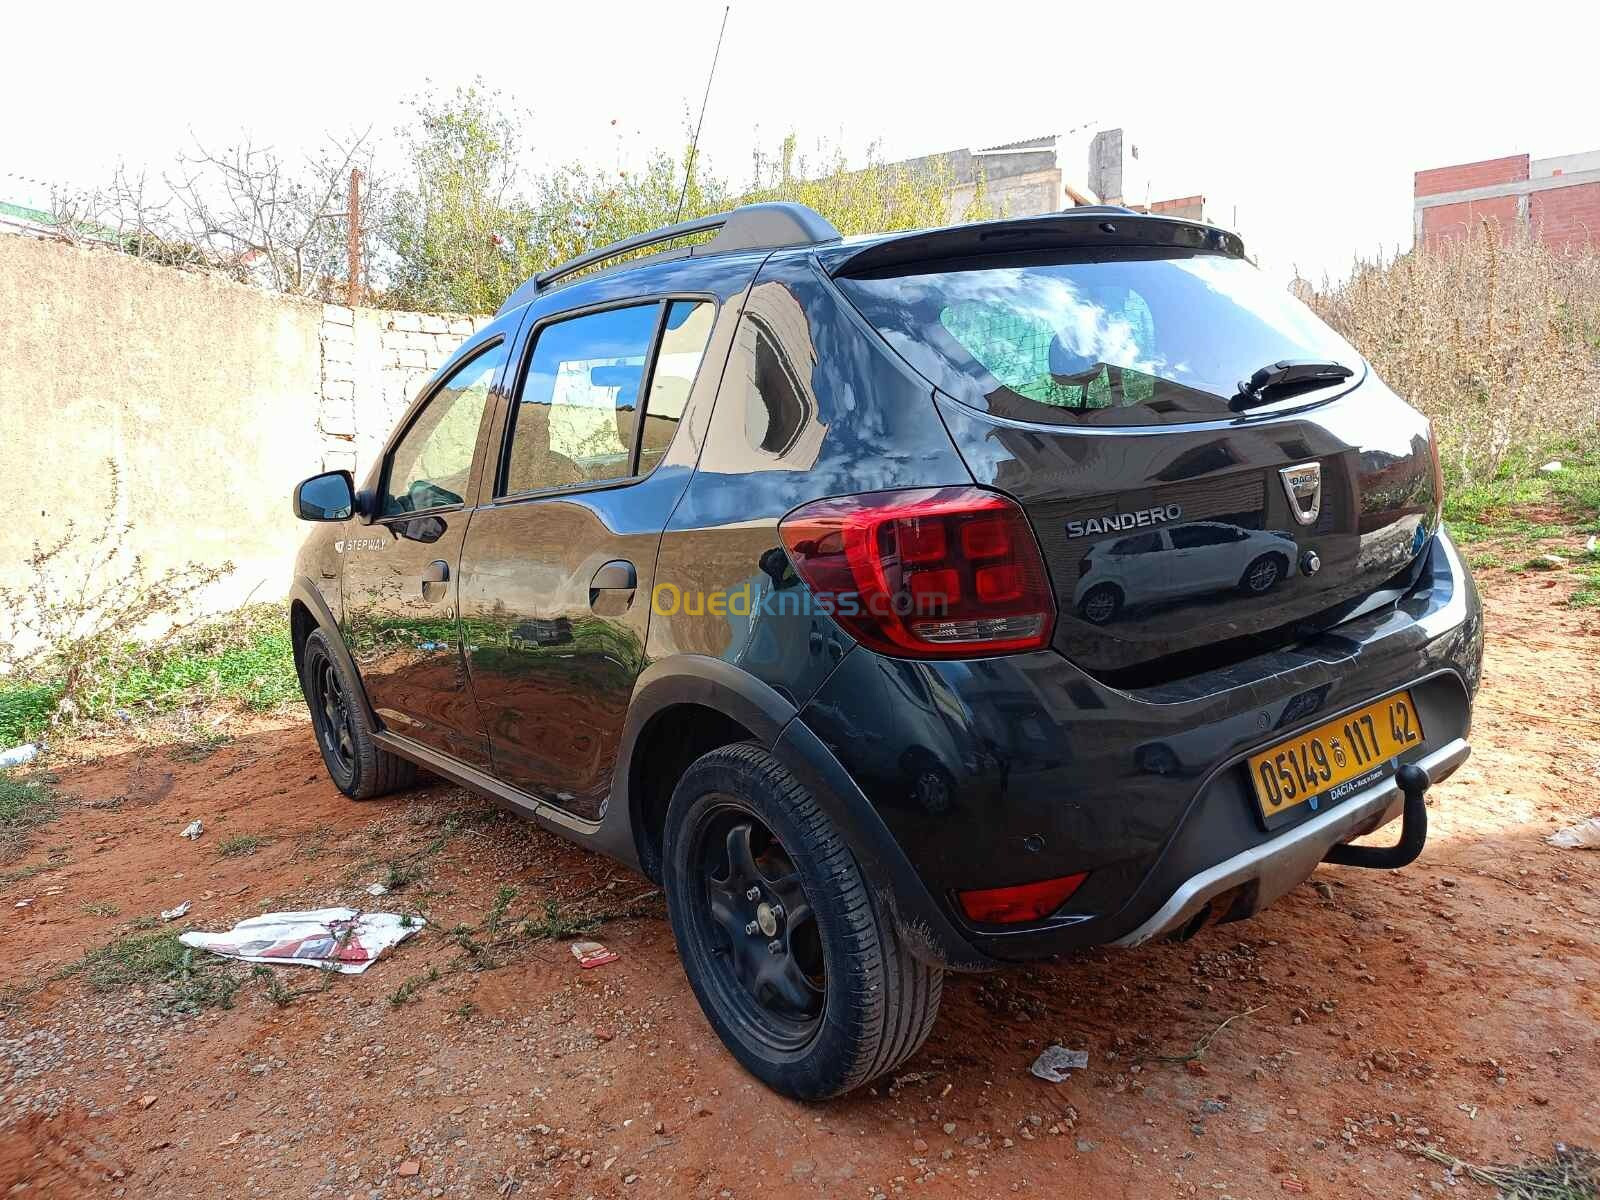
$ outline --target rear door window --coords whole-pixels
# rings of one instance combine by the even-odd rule
[[[1020,419],[1063,424],[1144,424],[1230,415],[1229,401],[1256,370],[1285,359],[1331,361],[1351,368],[1357,382],[1364,368],[1358,353],[1291,295],[1243,260],[1215,254],[1127,249],[1115,253],[1060,250],[974,259],[836,280],[841,289],[897,351],[944,392],[975,407]]]
[[[637,475],[647,475],[666,453],[680,423],[710,335],[715,309],[710,302],[683,300],[669,303],[660,343],[652,373],[641,436]]]
[[[631,476],[636,416],[648,354],[659,318],[660,304],[652,303],[597,312],[548,325],[538,332],[530,363],[513,411],[513,423],[503,491],[507,494],[609,481]]]
[[[1116,555],[1131,555],[1157,553],[1162,549],[1161,537],[1160,533],[1149,533],[1122,539],[1113,546],[1112,553]]]
[[[680,423],[714,321],[715,307],[707,301],[677,300],[613,308],[555,322],[538,330],[529,365],[513,410],[501,495],[612,482],[648,473],[666,452]]]
[[[1193,525],[1173,527],[1170,532],[1174,547],[1178,549],[1186,549],[1227,544],[1241,540],[1241,536],[1234,528],[1220,525]]]

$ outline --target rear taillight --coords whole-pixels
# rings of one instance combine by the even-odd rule
[[[817,501],[798,508],[780,522],[779,531],[794,568],[839,624],[865,645],[890,654],[912,657],[958,658],[1041,648],[1050,642],[1055,606],[1037,544],[1021,509],[1009,498],[971,486],[861,494]]]
[[[957,898],[966,917],[975,923],[1004,924],[1039,920],[1050,915],[1070,898],[1086,878],[1085,872],[1022,885],[957,892]]]

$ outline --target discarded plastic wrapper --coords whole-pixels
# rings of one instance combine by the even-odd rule
[[[1567,849],[1600,849],[1600,817],[1592,817],[1576,825],[1549,835],[1547,839],[1548,844]]]
[[[183,829],[180,834],[181,837],[192,840],[200,837],[204,830],[203,821],[196,819]]]
[[[12,768],[26,764],[38,756],[40,749],[38,745],[30,743],[22,745],[0,752],[0,769]]]
[[[578,959],[581,968],[590,969],[615,961],[620,957],[618,953],[609,949],[601,943],[589,941],[581,941],[570,944],[571,953]]]
[[[382,883],[378,882],[374,882],[365,889],[367,895],[374,896],[381,896],[387,894],[388,888]]]
[[[161,921],[168,922],[181,918],[189,912],[191,907],[191,901],[185,900],[173,908],[160,912]]]
[[[365,912],[341,907],[316,910],[264,914],[239,923],[226,934],[191,932],[179,936],[182,944],[244,961],[286,965],[305,965],[349,974],[362,972],[386,950],[425,926],[422,917],[402,918],[399,914]]]
[[[1036,1058],[1030,1069],[1033,1075],[1048,1082],[1059,1083],[1067,1079],[1071,1070],[1087,1069],[1088,1063],[1088,1051],[1069,1050],[1057,1044],[1052,1044]]]

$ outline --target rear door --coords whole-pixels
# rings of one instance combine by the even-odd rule
[[[463,555],[462,600],[468,664],[498,778],[585,821],[598,820],[604,806],[634,682],[642,668],[657,549],[663,527],[686,483],[692,461],[667,461],[702,361],[718,305],[707,297],[668,297],[550,318],[534,328],[499,441],[498,470],[472,523]]]
[[[488,766],[487,741],[468,687],[458,622],[458,575],[460,555],[477,488],[477,468],[493,411],[492,396],[508,357],[505,343],[496,341],[462,363],[435,385],[387,452],[378,477],[375,521],[341,544],[347,644],[356,658],[366,692],[380,719],[391,730],[476,767]]]
[[[1031,517],[1059,601],[1056,646],[1086,670],[1121,686],[1159,682],[1299,640],[1397,596],[1439,521],[1437,464],[1427,421],[1385,387],[1350,346],[1279,285],[1263,277],[1221,231],[1132,216],[1014,223],[1006,245],[1057,242],[1037,249],[940,257],[942,241],[984,233],[983,226],[890,242],[831,262],[841,289],[894,348],[933,383],[940,412],[977,479],[1017,498]],[[1166,531],[1174,549],[1160,555],[1168,599],[1096,624],[1079,602],[1099,560],[1130,534]],[[1258,371],[1289,362],[1326,364],[1321,375],[1254,392],[1246,385]],[[1153,584],[1131,560],[1120,559],[1128,572],[1129,606]],[[1241,579],[1256,557],[1268,560],[1247,588]]]

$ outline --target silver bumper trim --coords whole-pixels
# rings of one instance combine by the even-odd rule
[[[1377,813],[1381,825],[1400,813],[1403,796],[1392,776],[1278,836],[1238,854],[1194,876],[1181,885],[1151,918],[1113,944],[1134,947],[1182,927],[1216,896],[1253,880],[1257,885],[1257,906],[1265,906],[1307,878],[1332,846],[1348,839]],[[1466,739],[1456,738],[1416,762],[1429,776],[1430,786],[1444,780],[1465,762],[1471,751]]]

